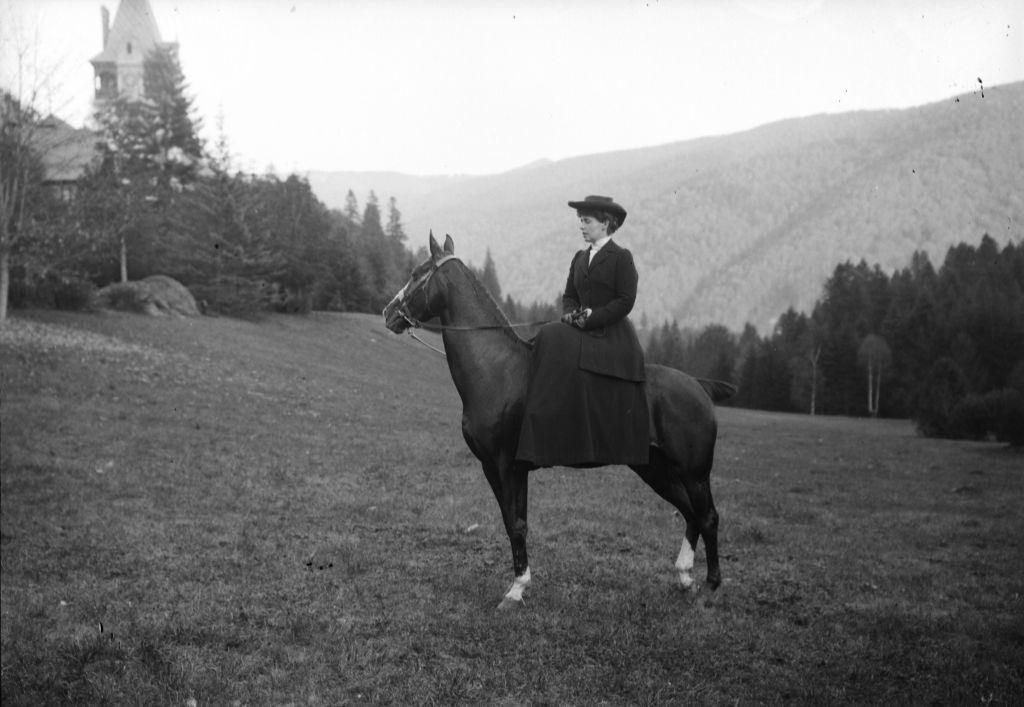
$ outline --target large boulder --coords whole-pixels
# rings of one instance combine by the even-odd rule
[[[142,280],[123,283],[116,283],[103,288],[97,294],[97,304],[103,308],[142,313],[152,316],[198,316],[200,312],[195,299],[189,290],[179,282],[170,277],[162,275],[153,275]]]

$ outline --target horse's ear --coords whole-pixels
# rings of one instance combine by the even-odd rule
[[[452,238],[449,234],[446,234],[445,242],[444,247],[444,253],[447,255],[454,255],[454,242]]]
[[[439,259],[444,254],[440,245],[435,238],[431,230],[429,237],[429,243],[430,255],[433,260]]]

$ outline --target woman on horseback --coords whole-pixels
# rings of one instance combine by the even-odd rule
[[[571,263],[563,297],[563,318],[542,328],[535,339],[530,378],[516,459],[535,466],[589,466],[611,464],[647,464],[650,440],[645,384],[644,355],[634,328],[627,317],[633,307],[637,292],[638,275],[630,252],[611,239],[626,218],[627,211],[608,196],[587,196],[584,200],[567,202],[577,212],[581,233],[589,247],[576,253]]]

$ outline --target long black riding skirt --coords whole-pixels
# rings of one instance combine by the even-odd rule
[[[650,440],[645,383],[630,381],[579,369],[581,337],[588,335],[577,328],[558,323],[545,326],[535,340],[527,398],[516,458],[539,466],[619,464],[647,464]]]

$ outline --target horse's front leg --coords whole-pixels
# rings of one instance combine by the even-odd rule
[[[485,473],[498,501],[511,547],[512,553],[514,577],[513,582],[498,606],[500,610],[516,608],[522,605],[524,592],[531,582],[526,543],[528,531],[527,514],[528,482],[528,469],[510,462],[506,464],[484,465]]]
[[[504,497],[502,501],[504,519],[512,551],[514,578],[512,584],[497,607],[504,610],[522,606],[524,592],[531,582],[531,575],[528,560],[526,541],[528,531],[527,514],[528,482],[528,471],[513,464],[509,466],[503,480]]]

